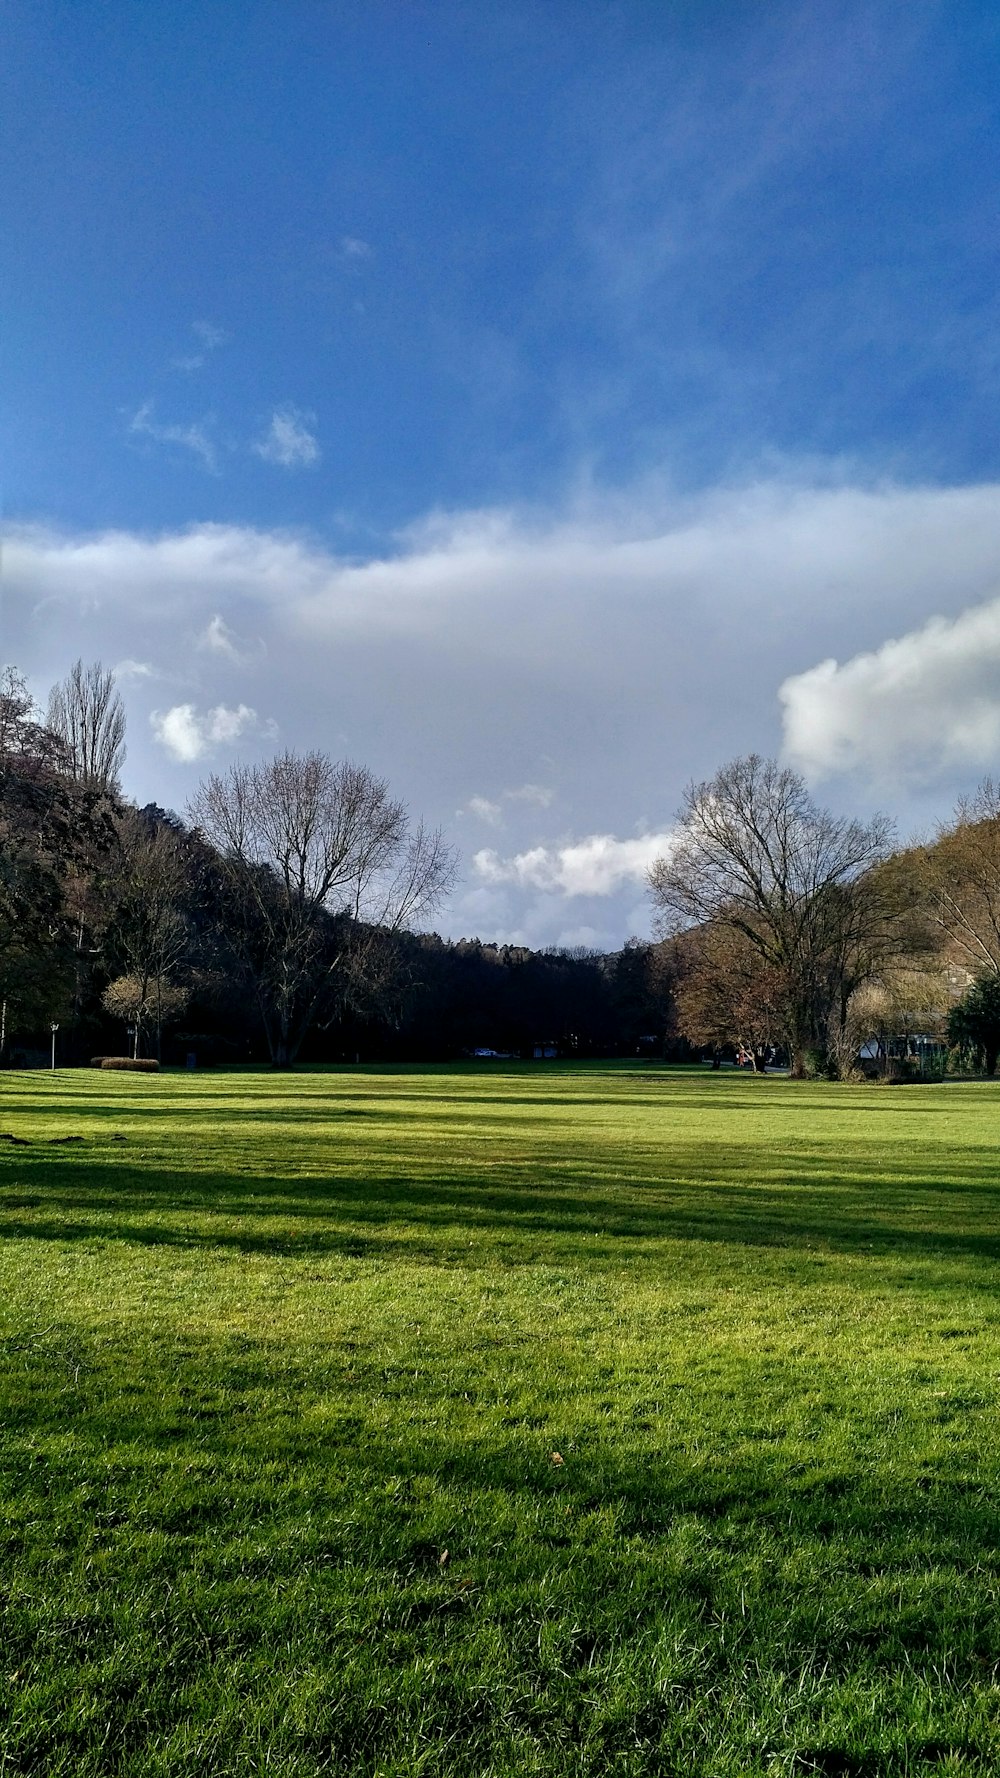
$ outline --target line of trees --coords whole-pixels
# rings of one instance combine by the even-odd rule
[[[0,682],[0,1047],[7,1049],[12,1035],[59,1022],[79,1038],[99,1031],[102,1014],[127,1028],[133,1052],[162,1048],[164,1033],[194,1007],[211,1024],[262,1031],[275,1065],[293,1063],[310,1029],[372,1005],[385,993],[398,961],[394,943],[411,923],[428,915],[450,888],[456,859],[440,835],[412,824],[404,807],[368,768],[330,761],[324,754],[284,754],[263,766],[239,766],[202,784],[185,822],[153,806],[140,811],[124,799],[119,782],[125,747],[125,715],[110,671],[78,662],[52,692],[44,722],[19,674],[8,668]]]
[[[315,752],[238,765],[204,780],[183,819],[152,805],[139,810],[122,795],[126,717],[111,672],[78,661],[51,694],[44,718],[13,668],[0,674],[0,1058],[35,1044],[58,1022],[64,1059],[127,1041],[133,1054],[268,1057],[276,1065],[352,1054],[441,1057],[468,1052],[685,1055],[739,1049],[758,1068],[779,1053],[796,1073],[851,1074],[865,1040],[945,1038],[993,1070],[1000,1052],[1000,789],[987,780],[932,845],[898,850],[889,820],[837,817],[816,803],[798,774],[752,754],[687,789],[668,850],[649,874],[661,935],[655,944],[632,940],[617,954],[544,952],[419,935],[453,885],[457,859],[440,834],[414,822],[384,781],[364,767]]]
[[[263,1059],[285,1067],[300,1058],[449,1056],[485,1049],[500,1053],[608,1054],[663,1047],[668,1002],[659,947],[631,944],[613,958],[442,939],[413,929],[427,925],[454,881],[456,859],[440,834],[414,822],[383,780],[364,767],[318,753],[289,754],[206,777],[183,819],[156,806],[136,808],[121,792],[126,720],[111,672],[78,662],[51,694],[44,720],[16,671],[0,677],[0,1057],[48,1053],[49,1023],[59,1023],[59,1055],[73,1061],[111,1050],[178,1060],[193,1049],[201,1060]]]
[[[795,1076],[819,1070],[836,1077],[852,1074],[865,1041],[906,1047],[927,1036],[951,1042],[993,1070],[1000,1047],[1000,791],[988,780],[932,845],[897,851],[891,822],[882,815],[865,822],[833,815],[814,801],[800,775],[755,754],[733,762],[686,792],[671,848],[650,870],[650,887],[663,932],[672,941],[675,1023],[693,1041],[709,1047],[735,1045],[759,1066],[779,1048]]]

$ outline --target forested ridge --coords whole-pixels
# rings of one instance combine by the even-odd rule
[[[54,1023],[60,1062],[82,1062],[103,1053],[213,1062],[455,1057],[481,1048],[522,1055],[539,1047],[563,1054],[626,1053],[661,1043],[668,1023],[661,948],[632,942],[615,957],[540,951],[473,940],[450,941],[412,927],[428,924],[450,885],[456,860],[440,836],[415,825],[384,783],[361,767],[335,764],[322,755],[284,755],[262,767],[238,767],[203,784],[187,819],[153,804],[138,808],[121,791],[125,717],[110,673],[77,664],[41,714],[16,671],[7,668],[0,686],[0,1051],[5,1064],[46,1059]]]
[[[41,712],[13,667],[0,680],[0,1058],[4,1064],[81,1063],[102,1055],[207,1063],[451,1059],[462,1055],[735,1057],[756,1068],[783,1061],[795,1072],[850,1076],[864,1053],[902,1062],[926,1049],[993,1072],[1000,1049],[1000,792],[987,780],[931,845],[899,849],[890,820],[837,818],[817,805],[798,775],[752,754],[688,790],[667,850],[649,875],[658,938],[606,954],[439,938],[432,926],[457,874],[458,858],[441,833],[426,829],[369,769],[316,752],[233,766],[204,780],[184,815],[130,802],[121,789],[126,717],[110,671],[77,662]]]

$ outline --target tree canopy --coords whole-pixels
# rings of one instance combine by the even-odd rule
[[[812,800],[802,777],[775,762],[753,754],[722,767],[712,779],[688,787],[670,851],[653,865],[649,881],[664,931],[696,926],[729,932],[737,942],[742,976],[753,963],[759,975],[759,993],[775,1000],[779,1029],[790,1053],[793,1073],[802,1073],[809,1048],[827,1049],[844,1018],[850,994],[899,941],[899,904],[876,868],[890,856],[893,829],[889,820],[879,815],[866,823],[833,815]]]
[[[140,811],[123,795],[124,712],[110,671],[78,661],[50,697],[46,720],[13,667],[0,674],[0,1051],[60,1020],[66,1054],[81,1057],[126,1025],[137,1050],[175,1056],[189,1048],[234,1059],[264,1054],[283,1067],[302,1055],[384,1054],[441,1056],[484,1049],[518,1053],[742,1053],[759,1066],[778,1053],[799,1073],[809,1065],[849,1074],[863,1042],[903,1046],[949,1031],[952,1043],[994,1065],[991,987],[1000,977],[1000,791],[988,780],[963,802],[935,842],[898,851],[886,816],[860,820],[824,809],[797,773],[752,753],[688,788],[668,847],[649,875],[660,940],[630,942],[610,956],[437,938],[425,928],[455,879],[456,857],[440,833],[427,831],[369,768],[316,751],[233,765],[204,779],[184,818],[150,804]]]

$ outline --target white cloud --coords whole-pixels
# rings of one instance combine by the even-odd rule
[[[812,488],[777,483],[722,491],[683,503],[654,488],[614,500],[584,499],[567,517],[490,510],[432,515],[365,560],[347,559],[291,533],[209,523],[158,536],[124,531],[65,536],[41,527],[8,530],[4,567],[8,584],[33,602],[45,597],[135,611],[138,599],[144,617],[196,611],[203,625],[220,609],[270,612],[318,647],[321,637],[423,635],[450,659],[474,649],[501,671],[516,659],[540,687],[532,718],[545,714],[546,686],[566,683],[584,669],[634,709],[665,676],[684,696],[725,671],[741,693],[747,686],[747,653],[780,661],[775,679],[823,649],[823,637],[839,647],[847,634],[875,647],[891,621],[962,608],[994,592],[1000,572],[1000,485],[955,490]],[[726,711],[718,702],[710,713],[716,726]]]
[[[153,403],[148,401],[142,404],[130,421],[128,429],[130,433],[145,436],[159,443],[179,446],[193,453],[210,473],[216,473],[218,468],[216,448],[206,429],[209,421],[191,423],[190,425],[163,425],[153,419]]]
[[[752,749],[771,754],[781,745],[780,684],[798,685],[818,661],[840,660],[833,691],[814,680],[786,695],[787,742],[822,769],[834,745],[825,734],[852,663],[865,653],[882,660],[886,636],[917,637],[932,616],[962,644],[967,612],[986,608],[1000,585],[1000,484],[954,489],[801,485],[788,478],[681,500],[653,483],[612,497],[586,490],[562,510],[435,513],[361,559],[295,533],[211,523],[156,536],[125,532],[61,535],[45,527],[9,529],[4,551],[5,650],[35,683],[51,685],[76,655],[148,662],[173,690],[158,703],[204,711],[240,702],[275,715],[288,746],[324,748],[369,762],[432,824],[459,825],[494,847],[503,881],[492,885],[470,865],[468,892],[448,905],[446,928],[550,942],[581,924],[581,904],[565,900],[564,836],[665,832],[688,779],[708,777],[723,761]],[[911,755],[928,735],[927,786],[892,801],[902,826],[932,824],[981,773],[967,762],[993,735],[963,677],[961,697],[981,728],[962,742],[925,675],[889,710],[884,680],[833,729],[868,736],[854,756],[866,772],[900,753],[891,731],[897,724]],[[130,682],[129,788],[143,800],[181,803],[189,787],[148,728],[154,681]],[[634,874],[583,911],[582,918],[616,943],[634,929],[643,886]],[[472,790],[501,817],[478,831],[468,804]],[[970,653],[981,656],[982,695],[993,643],[978,631]],[[233,696],[226,638],[246,655]],[[541,848],[542,863],[511,868]],[[936,729],[952,738],[938,753]],[[533,872],[557,887],[533,887]],[[247,730],[241,746],[264,741]]]
[[[155,736],[171,757],[181,762],[189,763],[200,757],[205,750],[205,741],[201,721],[197,718],[193,705],[189,703],[173,707],[165,713],[153,712],[150,719]]]
[[[274,724],[260,724],[256,711],[243,703],[233,710],[221,704],[199,716],[192,703],[182,703],[163,713],[155,711],[150,715],[150,722],[156,739],[172,758],[181,763],[191,763],[203,757],[217,745],[229,744],[249,733],[273,738]]]
[[[504,826],[504,804],[519,804],[547,810],[554,798],[554,792],[546,787],[527,783],[517,788],[503,790],[498,801],[482,795],[473,795],[458,813],[469,813],[492,826]]]
[[[231,742],[250,729],[273,733],[273,725],[261,725],[254,710],[241,703],[235,710],[219,705],[209,712],[206,719],[206,734],[209,744]]]
[[[523,945],[531,948],[584,946],[606,951],[621,948],[624,936],[649,927],[648,907],[644,919],[622,921],[620,908],[613,896],[583,904],[588,918],[581,919],[581,904],[557,892],[526,891],[510,885],[478,886],[461,891],[449,905],[449,928],[457,933],[502,944]]]
[[[625,883],[644,882],[651,864],[670,847],[670,834],[660,832],[625,841],[606,834],[594,834],[580,841],[556,847],[539,846],[505,859],[492,849],[477,851],[472,862],[477,875],[488,885],[509,883],[544,891],[557,891],[566,896],[595,895],[604,897],[619,890]]]
[[[842,664],[831,658],[783,682],[778,693],[784,710],[784,747],[787,758],[813,779],[844,771],[863,771],[869,778],[884,782],[933,779],[954,768],[995,766],[1000,750],[1000,598],[948,619],[936,616],[919,628]]]
[[[208,524],[157,536],[119,530],[69,537],[38,527],[8,532],[4,554],[5,582],[33,608],[53,600],[76,612],[103,610],[115,614],[116,628],[132,617],[141,617],[144,626],[163,618],[175,633],[179,622],[206,622],[210,614],[231,600],[255,609],[282,604],[282,585],[293,599],[327,580],[334,563],[330,557],[280,533],[223,525]]]
[[[370,244],[362,238],[346,234],[340,241],[341,252],[344,258],[350,260],[360,260],[370,258],[373,250]]]
[[[154,670],[151,664],[130,658],[125,658],[115,663],[113,669],[116,680],[120,682],[145,679],[154,677]]]
[[[465,806],[465,811],[490,825],[496,826],[502,822],[502,809],[500,804],[483,796],[473,795]]]
[[[236,663],[243,662],[244,656],[233,632],[218,613],[211,618],[198,640],[198,647],[224,657]]]
[[[274,411],[267,433],[251,447],[263,460],[289,468],[311,466],[319,460],[320,450],[317,438],[309,428],[315,424],[315,416],[288,406]]]

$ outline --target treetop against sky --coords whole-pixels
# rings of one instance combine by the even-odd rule
[[[1,646],[42,696],[77,654],[114,665],[129,714],[128,792],[184,806],[203,773],[288,746],[362,759],[462,848],[465,878],[447,917],[451,929],[525,941],[612,944],[650,926],[644,874],[668,835],[685,782],[746,751],[781,752],[837,807],[901,809],[904,825],[929,824],[991,767],[1000,743],[1000,450],[995,423],[998,321],[995,269],[1000,19],[990,4],[614,5],[267,4],[89,8],[11,0],[0,55],[0,283],[5,290],[0,445],[5,522]]]

